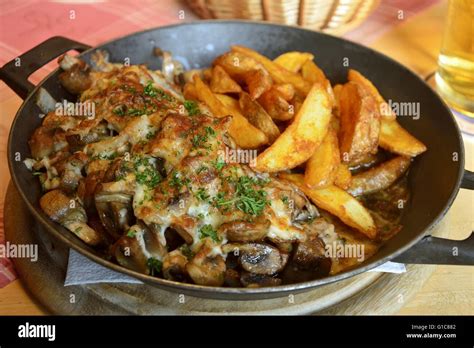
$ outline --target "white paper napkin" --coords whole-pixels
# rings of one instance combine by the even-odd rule
[[[96,263],[75,251],[70,248],[66,277],[64,286],[88,284],[107,283],[119,283],[138,284],[142,284],[142,282],[134,278],[118,272],[109,269],[97,263]]]
[[[142,282],[134,278],[118,272],[109,269],[90,260],[89,259],[73,250],[70,250],[67,272],[65,282],[65,286],[86,284],[109,283],[117,283],[142,284]],[[368,271],[370,272],[401,273],[407,272],[404,264],[392,262],[388,262]]]

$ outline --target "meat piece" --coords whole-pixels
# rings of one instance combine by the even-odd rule
[[[253,288],[265,287],[276,286],[280,285],[283,281],[279,278],[266,275],[258,274],[246,272],[242,272],[242,274],[240,278],[240,282],[246,287]]]
[[[165,161],[165,167],[168,173],[187,156],[190,150],[192,145],[190,141],[192,124],[190,118],[186,116],[177,114],[171,114],[162,121],[162,128],[159,135],[149,143],[148,151],[153,156],[163,158]]]
[[[411,157],[398,156],[394,158],[366,171],[353,176],[352,177],[351,185],[347,191],[354,196],[357,196],[371,193],[382,190],[387,188],[403,175],[408,168],[411,162]]]
[[[40,160],[51,155],[54,151],[54,140],[53,136],[55,130],[42,126],[35,130],[32,136],[28,142],[33,158],[37,160]]]

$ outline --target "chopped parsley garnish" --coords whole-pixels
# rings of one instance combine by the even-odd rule
[[[149,131],[146,135],[146,139],[150,140],[151,139],[156,135],[156,132],[152,131]]]
[[[154,87],[153,86],[152,81],[149,81],[145,87],[144,90],[144,94],[147,96],[152,97],[156,97],[157,95],[157,89]]]
[[[140,184],[148,186],[150,188],[154,188],[162,181],[162,177],[158,171],[152,163],[151,163],[149,158],[145,157],[136,157],[134,160],[134,165],[136,181]]]
[[[148,110],[146,108],[140,109],[135,108],[131,108],[127,110],[127,115],[134,116],[140,116],[148,113]]]
[[[208,200],[210,196],[209,195],[204,188],[199,188],[195,194],[198,199],[202,201],[204,201]]]
[[[147,268],[148,266],[149,273],[151,276],[155,276],[161,273],[162,267],[162,262],[159,260],[153,257],[149,257],[147,261]]]
[[[195,134],[191,140],[193,147],[196,148],[200,147],[205,145],[208,139],[206,135],[199,134]]]
[[[126,84],[124,85],[122,85],[122,89],[133,94],[136,94],[136,88],[134,86],[130,86]]]
[[[154,98],[158,97],[165,100],[169,101],[173,101],[176,99],[175,98],[169,95],[164,91],[160,89],[155,88],[152,81],[149,81],[145,87],[144,88],[144,95]]]
[[[115,152],[110,154],[104,153],[100,153],[97,155],[91,157],[91,160],[113,160],[118,157],[118,154],[119,153]]]
[[[288,205],[289,203],[289,198],[287,196],[283,196],[281,199],[284,204]]]
[[[212,163],[216,170],[220,172],[224,167],[226,164],[226,162],[221,158],[216,159],[218,160],[212,161]]]
[[[170,186],[175,187],[179,192],[183,186],[187,186],[190,182],[190,179],[186,178],[183,179],[177,171],[174,171],[172,174],[170,182]]]
[[[204,171],[208,170],[208,167],[207,167],[203,165],[201,165],[196,171],[197,174],[199,174]]]
[[[130,238],[134,238],[136,235],[136,231],[134,230],[128,230],[126,236]]]
[[[241,176],[235,183],[235,193],[232,198],[226,199],[225,195],[221,192],[216,195],[213,200],[214,205],[219,208],[229,209],[232,205],[245,213],[253,216],[257,216],[261,214],[266,206],[270,204],[266,197],[267,196],[267,192],[261,189],[255,189],[254,186],[263,186],[267,182],[261,179],[256,179],[246,176]]]
[[[113,108],[113,113],[119,116],[124,116],[125,114],[125,107],[122,103],[122,105],[120,105],[114,109]]]
[[[213,229],[212,225],[207,224],[202,227],[201,228],[199,232],[200,232],[200,238],[202,239],[208,237],[217,242],[218,242],[221,240],[217,234],[217,231]]]
[[[189,115],[190,116],[194,116],[200,114],[200,110],[196,102],[191,100],[185,100],[183,104]]]
[[[205,129],[206,135],[213,137],[217,136],[215,131],[212,127],[208,126],[206,126]]]
[[[189,246],[190,245],[184,244],[179,248],[179,249],[184,256],[189,260],[191,260],[194,256],[195,255],[194,253]]]
[[[191,140],[193,147],[196,148],[203,147],[207,149],[210,149],[210,145],[206,144],[209,139],[209,137],[214,137],[216,136],[216,132],[212,127],[208,126],[204,128],[204,134],[195,134]]]

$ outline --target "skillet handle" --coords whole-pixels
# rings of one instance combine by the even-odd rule
[[[426,236],[414,246],[392,261],[411,264],[428,264],[451,265],[474,265],[474,232],[469,237],[464,240],[452,240],[430,236]],[[461,188],[474,190],[474,173],[465,169],[461,184]]]
[[[465,170],[464,173],[461,183],[461,188],[470,189],[470,190],[474,190],[474,172],[468,171],[469,170]]]
[[[461,240],[453,240],[429,236],[425,237],[415,245],[401,255],[391,261],[410,264],[425,264],[448,265],[474,265],[474,233],[472,233],[467,239]]]
[[[60,36],[56,36],[48,39],[40,44],[31,49],[20,56],[5,64],[0,70],[0,78],[19,96],[24,99],[31,93],[35,86],[28,81],[28,77],[47,63],[62,54],[70,50],[75,50],[82,52],[90,48],[90,46]]]

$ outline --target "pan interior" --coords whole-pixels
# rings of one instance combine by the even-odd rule
[[[463,149],[459,131],[447,107],[424,82],[407,69],[390,59],[365,47],[324,34],[296,28],[248,22],[203,22],[164,27],[134,34],[105,44],[97,48],[108,52],[112,62],[122,62],[129,58],[131,64],[145,64],[155,69],[160,67],[160,60],[153,55],[154,46],[169,51],[189,69],[207,67],[216,56],[228,50],[233,43],[248,46],[271,58],[288,51],[306,51],[314,54],[316,63],[322,68],[333,84],[345,82],[348,68],[356,69],[366,76],[375,84],[386,99],[399,103],[411,103],[421,111],[419,117],[402,116],[397,119],[408,130],[427,145],[428,151],[416,159],[409,173],[411,199],[402,216],[403,229],[366,263],[354,270],[318,281],[296,285],[291,288],[305,288],[351,276],[386,261],[410,246],[442,217],[451,203],[458,189],[463,167]],[[34,102],[34,93],[26,101],[18,113],[12,128],[9,141],[9,161],[15,184],[31,210],[41,222],[56,230],[56,234],[73,247],[99,262],[113,268],[135,276],[150,283],[166,285],[166,281],[128,271],[107,261],[94,257],[95,252],[66,230],[51,222],[41,211],[38,204],[41,193],[39,183],[21,161],[30,155],[27,140],[36,128],[41,124],[40,111]],[[72,98],[58,82],[57,70],[40,84],[57,100]],[[281,287],[264,290],[241,289],[240,292],[277,292],[285,289]],[[83,56],[87,61],[95,49],[86,52]],[[226,292],[222,287],[220,292]]]

